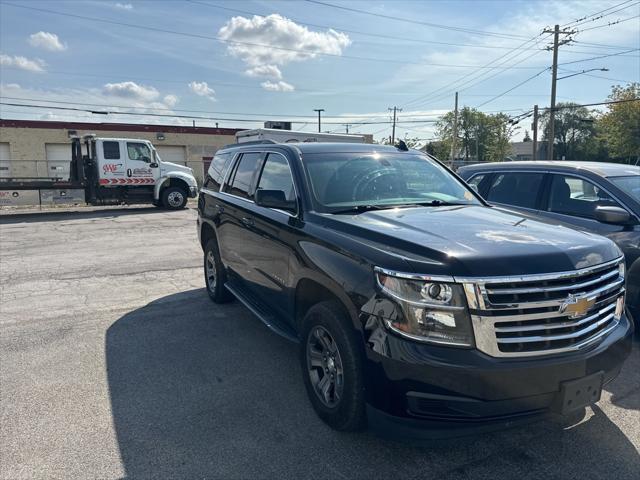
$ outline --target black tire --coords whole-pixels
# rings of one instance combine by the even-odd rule
[[[207,293],[213,302],[218,303],[227,303],[233,299],[233,295],[225,288],[226,279],[226,272],[220,258],[217,242],[214,237],[206,243],[203,256],[203,268]]]
[[[181,188],[177,187],[169,187],[164,189],[161,193],[161,197],[163,206],[167,209],[172,210],[176,210],[183,209],[186,205],[188,199],[187,192]]]
[[[304,384],[313,407],[319,417],[333,429],[341,431],[358,431],[366,427],[366,417],[362,347],[346,315],[338,302],[326,301],[317,304],[310,308],[302,322],[299,357],[302,368]],[[323,343],[318,336],[318,331],[332,348],[320,351],[322,358],[318,357],[318,345]],[[326,389],[321,386],[323,379],[334,383]],[[339,374],[338,363],[342,371],[342,375]],[[323,352],[329,352],[325,357]],[[321,390],[329,393],[322,394]],[[338,380],[342,377],[342,383]],[[329,337],[324,336],[325,332]]]

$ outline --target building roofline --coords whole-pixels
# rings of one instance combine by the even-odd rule
[[[31,128],[103,131],[140,132],[163,133],[195,134],[212,135],[233,135],[244,129],[228,128],[202,127],[196,127],[172,125],[160,125],[113,123],[68,122],[64,121],[45,121],[23,120],[14,120],[0,119],[0,127],[9,128]]]

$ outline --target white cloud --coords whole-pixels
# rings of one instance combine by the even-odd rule
[[[129,3],[124,4],[119,2],[114,4],[114,7],[118,9],[125,10],[131,10],[133,9],[133,5]]]
[[[283,75],[278,67],[292,62],[310,60],[321,54],[341,55],[343,51],[351,42],[348,36],[332,29],[322,32],[313,31],[278,14],[272,14],[265,17],[256,15],[251,18],[237,16],[232,18],[221,27],[218,33],[219,38],[228,43],[227,50],[230,54],[240,59],[249,67],[245,73],[250,76],[281,80]],[[294,87],[284,82],[263,82],[263,87],[271,90],[292,91]]]
[[[253,67],[245,71],[246,75],[253,77],[261,77],[273,79],[278,80],[282,79],[282,74],[280,70],[277,66],[273,65],[261,65],[259,66]]]
[[[192,92],[199,96],[208,98],[213,101],[216,101],[215,96],[215,91],[208,86],[207,82],[203,82],[191,81],[188,85]]]
[[[108,83],[103,86],[103,92],[105,95],[131,99],[145,101],[150,101],[155,99],[160,95],[156,88],[149,86],[139,85],[131,81],[125,81],[127,82],[113,83]]]
[[[63,51],[67,49],[67,45],[62,43],[57,35],[49,32],[40,31],[30,35],[29,40],[30,45],[38,48],[42,48],[46,50],[54,52],[58,52]]]
[[[176,95],[170,94],[168,94],[163,98],[163,102],[167,107],[171,108],[175,106],[178,103],[179,99]]]
[[[44,72],[45,62],[39,59],[29,59],[25,57],[21,56],[12,56],[4,54],[0,54],[0,66],[19,68],[18,69],[34,72]]]
[[[270,91],[289,92],[294,90],[294,86],[286,82],[282,81],[273,82],[269,81],[261,82],[261,86],[266,90]]]

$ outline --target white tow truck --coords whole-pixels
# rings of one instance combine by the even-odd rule
[[[102,205],[126,203],[149,203],[169,209],[180,209],[185,207],[188,197],[197,197],[197,183],[191,168],[161,160],[152,143],[146,140],[125,138],[98,138],[94,135],[86,135],[81,138],[73,138],[70,146],[72,152],[69,178],[0,178],[0,190],[6,191],[35,190],[42,192],[50,190],[84,189],[86,203],[94,205]]]

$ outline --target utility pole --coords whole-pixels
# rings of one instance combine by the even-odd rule
[[[451,164],[453,164],[455,158],[456,152],[457,131],[458,115],[458,92],[456,92],[455,95],[454,121],[453,126],[453,134],[451,150]]]
[[[343,124],[346,128],[346,134],[349,134],[349,126],[353,125],[351,124],[346,123],[348,124]]]
[[[393,112],[392,134],[391,139],[391,144],[392,146],[395,142],[395,132],[396,128],[397,112],[401,112],[402,110],[403,109],[397,107],[397,106],[392,107],[394,108],[388,108],[388,110]]]
[[[569,38],[559,42],[559,34],[570,35],[576,32],[569,30],[560,30],[560,25],[555,25],[553,30],[545,29],[542,33],[553,33],[554,35],[553,47],[547,47],[547,50],[553,48],[552,80],[551,97],[549,115],[548,149],[548,160],[553,160],[554,153],[555,117],[556,95],[557,72],[558,62],[558,50],[559,46],[566,44],[573,40]]]
[[[534,161],[538,159],[537,157],[538,145],[538,105],[534,105],[533,116],[532,130],[533,138],[533,145],[532,158]]]
[[[322,109],[314,109],[314,111],[318,113],[318,133],[321,133],[321,112],[323,112],[326,110]]]

